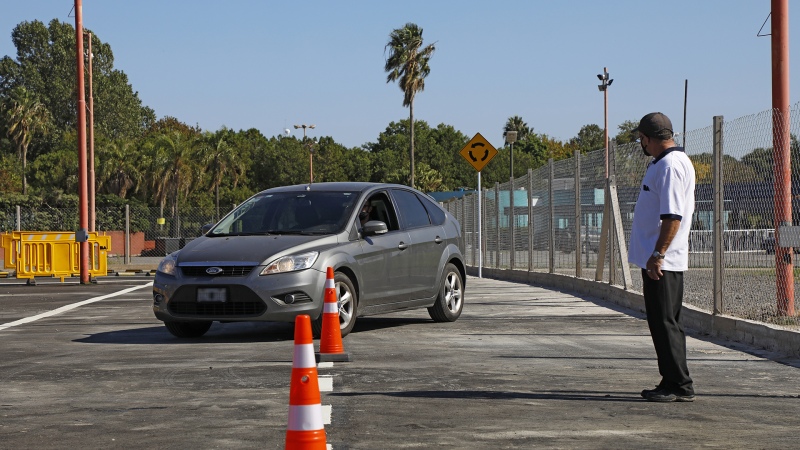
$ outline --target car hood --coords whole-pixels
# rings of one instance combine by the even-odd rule
[[[194,263],[234,263],[242,265],[257,265],[267,263],[278,256],[300,253],[332,246],[338,243],[337,235],[315,236],[281,235],[270,235],[268,236],[243,236],[209,237],[202,236],[191,241],[178,253],[177,260],[178,265],[190,265]]]

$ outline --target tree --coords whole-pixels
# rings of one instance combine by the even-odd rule
[[[509,118],[506,123],[503,130],[503,138],[505,139],[508,131],[517,131],[517,141],[522,141],[533,131],[523,120],[520,116],[515,115]]]
[[[617,126],[619,131],[614,139],[618,145],[628,144],[634,142],[638,139],[638,134],[633,132],[637,127],[639,123],[638,121],[626,120],[621,124]]]
[[[245,169],[241,163],[238,152],[229,142],[229,136],[233,133],[225,127],[215,133],[208,132],[204,134],[200,144],[200,154],[202,163],[205,167],[204,171],[210,173],[212,188],[215,193],[216,217],[220,218],[219,197],[219,187],[226,175],[230,175],[234,189],[237,186],[240,174],[244,172]]]
[[[98,155],[97,175],[99,192],[113,194],[120,198],[126,199],[129,191],[136,192],[144,181],[143,164],[142,158],[134,157],[139,153],[134,141],[121,139],[98,146]]]
[[[578,133],[578,135],[570,140],[570,143],[575,145],[583,153],[604,148],[604,130],[595,124],[587,124],[582,127]]]
[[[11,34],[12,40],[17,52],[16,59],[6,56],[0,60],[0,95],[6,94],[15,87],[22,86],[38,97],[50,113],[58,134],[54,139],[60,139],[60,133],[75,129],[77,125],[76,108],[75,28],[54,18],[46,27],[42,21],[22,22],[15,27]],[[155,121],[155,115],[152,109],[145,107],[132,88],[125,73],[113,68],[114,57],[109,44],[103,43],[96,34],[92,33],[93,75],[95,134],[103,134],[112,139],[140,137],[149,124]]]
[[[49,113],[45,107],[33,94],[23,87],[16,87],[11,91],[11,95],[3,102],[2,109],[8,137],[13,141],[16,147],[18,156],[22,164],[22,194],[27,196],[27,180],[26,173],[28,148],[36,132],[44,130],[49,120]]]
[[[177,218],[180,193],[187,195],[197,172],[193,166],[195,135],[187,135],[177,130],[158,136],[151,146],[151,184],[155,198],[161,207],[162,213],[167,200],[172,198],[172,216]]]
[[[423,47],[422,28],[412,23],[407,23],[404,27],[393,30],[390,34],[389,41],[384,48],[390,52],[385,64],[385,71],[389,73],[387,77],[387,83],[399,81],[399,87],[404,93],[403,107],[409,107],[410,135],[410,174],[409,179],[411,187],[414,187],[414,175],[415,171],[414,164],[414,131],[413,104],[416,93],[424,90],[425,84],[425,79],[430,73],[429,61],[435,49],[434,43]]]

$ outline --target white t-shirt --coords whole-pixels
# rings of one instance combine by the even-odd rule
[[[651,161],[644,176],[635,208],[630,239],[629,262],[646,269],[646,263],[653,253],[659,236],[662,219],[680,219],[680,227],[667,250],[660,269],[671,271],[688,271],[688,241],[694,209],[695,171],[692,163],[681,147],[672,147]]]

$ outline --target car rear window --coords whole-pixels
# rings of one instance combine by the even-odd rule
[[[412,192],[403,190],[395,189],[393,195],[397,204],[403,226],[408,229],[429,226],[431,223],[427,211],[417,196]]]

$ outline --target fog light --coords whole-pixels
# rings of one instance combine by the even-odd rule
[[[284,298],[284,302],[287,304],[293,304],[296,300],[296,298],[294,294],[287,294]]]
[[[154,294],[154,303],[156,304],[160,304],[164,299],[163,295],[161,294]]]

